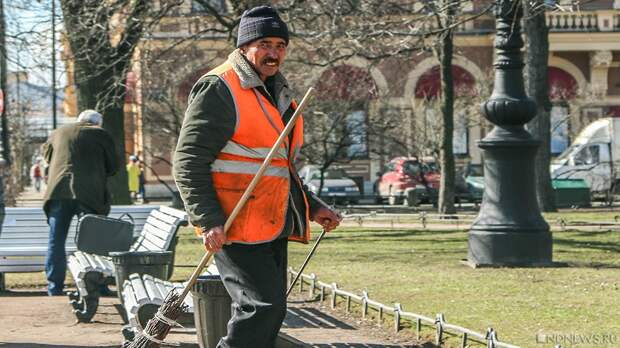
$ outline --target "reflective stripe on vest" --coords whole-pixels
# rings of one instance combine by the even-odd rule
[[[250,163],[242,161],[222,160],[216,159],[211,166],[211,172],[241,174],[257,174],[261,166],[261,163]],[[289,179],[289,167],[284,167],[268,166],[263,175],[266,176],[273,176]]]
[[[230,154],[252,158],[266,158],[271,148],[253,148],[245,146],[241,144],[236,143],[232,141],[228,141],[224,148],[221,151],[221,152]],[[282,159],[287,160],[287,155],[286,150],[281,148],[281,149],[276,150],[276,155],[272,158],[277,159]]]
[[[234,133],[211,165],[213,185],[223,211],[228,216],[255,175],[285,126],[278,110],[257,89],[243,89],[238,76],[234,71],[228,61],[206,75],[218,76],[228,88],[233,98],[236,111],[236,125]],[[291,136],[276,150],[272,161],[263,174],[252,194],[231,225],[227,237],[230,241],[247,244],[268,242],[278,237],[285,225],[285,220],[289,202],[291,173],[295,170],[291,163],[301,147],[303,140],[303,120],[301,116],[296,123]],[[290,235],[289,239],[305,242],[309,240],[309,205],[304,196],[306,207],[306,230],[299,235]],[[295,176],[295,185],[301,185]],[[291,106],[296,109],[296,103]]]

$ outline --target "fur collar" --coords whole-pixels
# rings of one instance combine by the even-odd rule
[[[244,89],[262,87],[266,89],[264,84],[253,67],[242,54],[239,49],[235,49],[228,57],[228,60],[240,80],[241,86]],[[276,101],[278,109],[282,115],[286,111],[291,104],[292,100],[292,94],[285,78],[279,71],[275,76],[275,89],[280,91]]]

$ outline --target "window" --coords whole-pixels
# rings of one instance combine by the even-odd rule
[[[365,111],[358,110],[360,111],[354,111],[348,114],[346,118],[346,128],[349,145],[347,149],[347,156],[350,158],[368,158],[367,137],[367,132],[366,115]]]
[[[208,3],[212,7],[216,9],[218,13],[223,14],[227,13],[226,0],[202,0],[200,1],[192,0],[191,13],[203,13],[208,12],[206,8],[202,3]]]
[[[453,134],[453,153],[456,155],[468,155],[468,132],[467,123],[466,119],[464,115],[460,115],[455,117],[454,127]]]
[[[403,172],[409,175],[416,176],[420,174],[422,170],[420,163],[416,161],[405,161],[402,166],[403,168]]]
[[[599,144],[590,145],[584,148],[580,151],[576,155],[574,160],[576,165],[594,165],[600,163],[599,148]]]
[[[550,147],[551,154],[557,155],[563,152],[569,146],[568,125],[569,114],[567,106],[559,105],[554,105],[551,110],[550,121],[551,142]]]

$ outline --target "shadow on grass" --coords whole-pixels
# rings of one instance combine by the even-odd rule
[[[323,348],[396,348],[415,347],[419,347],[426,348],[437,347],[433,345],[392,345],[376,344],[354,343],[330,343],[328,344],[313,344],[312,347]]]
[[[339,240],[349,240],[352,242],[364,242],[378,240],[384,240],[394,239],[402,242],[404,238],[412,241],[421,242],[426,241],[435,243],[438,242],[466,242],[468,237],[454,236],[447,238],[443,236],[454,233],[464,233],[462,232],[449,232],[440,235],[445,238],[438,239],[428,238],[419,239],[418,237],[425,235],[421,233],[402,232],[384,232],[378,233],[376,232],[352,235],[341,234],[339,235],[328,234],[326,239]]]
[[[577,249],[593,249],[611,252],[620,253],[620,245],[616,242],[584,241],[570,239],[558,238],[554,238],[553,241],[554,245],[558,245],[567,246]]]

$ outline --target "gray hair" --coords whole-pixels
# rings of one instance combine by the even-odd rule
[[[86,110],[85,110],[80,113],[77,119],[78,122],[86,122],[92,124],[101,126],[103,121],[103,118],[101,114],[94,110],[90,109]]]

